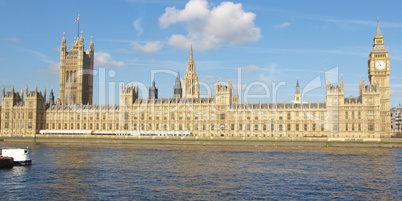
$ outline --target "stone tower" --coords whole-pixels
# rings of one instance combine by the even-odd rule
[[[181,99],[182,97],[182,90],[180,78],[180,74],[178,72],[177,77],[175,82],[174,93],[174,98]]]
[[[149,90],[149,99],[158,99],[158,88],[156,88],[155,83],[155,81],[153,81],[152,84],[152,86]]]
[[[12,88],[10,92],[5,92],[5,89],[3,85],[2,100],[1,119],[2,117],[1,128],[2,134],[32,134],[39,133],[40,129],[45,129],[46,115],[46,111],[45,107],[46,101],[46,88],[43,93],[38,91],[36,84],[34,91],[28,91],[28,87],[25,88],[25,94],[22,88],[21,92],[15,91],[14,86]]]
[[[132,81],[131,83],[124,86],[122,82],[120,88],[120,106],[123,107],[127,107],[133,104],[139,97],[139,90],[138,83],[136,87],[134,87]]]
[[[368,69],[369,81],[370,85],[375,85],[380,93],[380,110],[381,127],[380,131],[383,133],[388,134],[390,133],[391,122],[389,112],[390,114],[390,94],[389,87],[390,65],[390,59],[388,51],[385,47],[384,44],[383,36],[381,32],[379,24],[379,20],[377,20],[377,27],[375,35],[373,39],[373,46],[372,50],[369,55],[368,62]]]
[[[231,118],[227,114],[229,113],[232,103],[232,83],[228,78],[227,85],[222,84],[222,83],[217,80],[216,83],[215,88],[216,92],[215,97],[215,104],[213,110],[214,110],[216,115],[218,115],[216,119],[219,127],[216,129],[220,129],[221,131],[229,129],[229,125],[227,122],[227,118]]]
[[[199,98],[199,89],[198,76],[195,70],[195,65],[193,57],[192,45],[191,47],[190,57],[189,59],[187,67],[187,71],[184,78],[184,84],[183,97],[186,98]]]
[[[84,40],[81,32],[80,38],[75,39],[75,38],[71,49],[67,51],[66,41],[64,32],[60,49],[60,84],[59,88],[60,92],[60,100],[62,104],[92,104],[93,100],[93,79],[94,57],[94,44],[92,38],[90,44],[88,51],[84,51]]]

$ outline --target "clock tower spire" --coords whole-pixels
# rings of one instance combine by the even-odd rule
[[[368,62],[368,68],[369,84],[376,86],[377,92],[381,93],[380,94],[380,104],[381,110],[380,114],[382,127],[381,130],[386,135],[390,135],[390,118],[389,114],[390,110],[390,96],[389,87],[390,65],[390,59],[388,50],[384,47],[384,38],[381,32],[379,23],[379,19],[377,19],[377,27],[375,35],[373,39],[373,45],[372,50],[369,55]]]

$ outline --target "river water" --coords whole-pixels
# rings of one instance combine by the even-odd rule
[[[33,165],[29,167],[15,167],[11,169],[0,169],[0,200],[307,200],[318,199],[331,200],[335,199],[350,200],[402,200],[402,149],[379,148],[293,147],[232,146],[158,145],[100,144],[30,144]],[[1,144],[0,146],[11,146],[11,143]],[[23,143],[14,145],[23,147]]]

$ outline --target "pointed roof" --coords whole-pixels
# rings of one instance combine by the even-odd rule
[[[180,74],[178,72],[177,75],[175,83],[175,90],[177,88],[181,88]]]
[[[387,50],[384,45],[383,36],[380,29],[379,22],[379,18],[377,18],[377,27],[376,31],[375,36],[373,39],[373,46],[372,51],[379,52],[386,52]],[[380,40],[375,40],[378,39]]]
[[[190,63],[194,63],[193,54],[192,45],[191,43],[191,47],[190,54],[189,63],[192,62]]]
[[[375,38],[379,38],[383,37],[383,36],[380,29],[379,22],[379,16],[377,19],[377,27],[375,35]]]
[[[294,93],[299,94],[300,94],[300,89],[299,82],[297,79],[296,92]]]

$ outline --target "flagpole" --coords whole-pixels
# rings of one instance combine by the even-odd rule
[[[80,14],[78,14],[78,24],[77,37],[77,41],[79,37],[79,23],[80,19],[79,18]]]

